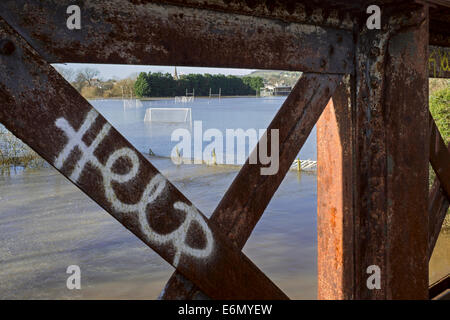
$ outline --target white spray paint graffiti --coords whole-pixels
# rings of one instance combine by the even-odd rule
[[[168,234],[159,234],[149,225],[146,213],[147,206],[158,198],[165,189],[167,182],[165,178],[159,174],[155,175],[148,183],[139,201],[134,204],[126,204],[119,200],[112,186],[112,182],[123,184],[133,179],[139,173],[139,159],[136,153],[129,148],[121,148],[110,154],[105,165],[99,162],[94,153],[98,146],[108,134],[112,127],[106,122],[89,147],[81,140],[97,119],[98,113],[92,109],[87,115],[79,130],[75,131],[65,118],[58,118],[55,123],[66,135],[68,139],[67,144],[57,157],[54,164],[58,169],[62,168],[74,148],[78,148],[82,155],[76,164],[70,176],[71,181],[77,182],[87,162],[98,169],[102,173],[105,196],[115,210],[124,213],[138,213],[139,222],[141,230],[150,242],[158,244],[172,243],[176,250],[173,265],[177,266],[182,253],[198,258],[207,258],[213,250],[213,238],[212,233],[204,219],[194,207],[182,202],[177,202],[173,204],[174,209],[179,210],[185,213],[184,222],[175,230]],[[206,244],[205,248],[200,249],[194,248],[186,244],[186,240],[189,228],[193,222],[197,222],[205,236]],[[112,172],[113,164],[121,158],[128,158],[132,166],[126,174],[119,174]]]

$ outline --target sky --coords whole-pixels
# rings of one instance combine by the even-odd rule
[[[172,74],[174,73],[174,66],[153,66],[131,65],[120,65],[98,64],[88,64],[68,63],[66,64],[53,64],[56,66],[61,66],[65,68],[70,68],[75,70],[88,67],[96,69],[101,72],[99,78],[103,80],[114,79],[121,79],[126,78],[135,73],[146,72],[160,72],[164,73],[168,72]],[[202,73],[233,75],[245,75],[251,73],[253,69],[210,68],[188,67],[181,67],[177,66],[177,75],[193,73]]]

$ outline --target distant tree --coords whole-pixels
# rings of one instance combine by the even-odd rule
[[[259,92],[260,88],[264,87],[264,81],[262,77],[256,76],[246,76],[242,78],[243,82],[247,85],[253,90],[257,93]]]
[[[77,78],[80,81],[86,81],[88,86],[92,86],[92,80],[96,78],[100,73],[97,69],[89,68],[83,68],[78,71]]]
[[[122,96],[122,92],[124,98],[128,99],[136,96],[135,89],[135,81],[129,78],[128,78],[117,81],[114,86],[116,92],[121,92],[115,96]]]
[[[149,81],[146,73],[145,72],[141,72],[138,76],[134,84],[134,88],[136,96],[139,97],[146,97],[150,96],[151,90]]]
[[[136,96],[141,97],[151,96],[152,97],[163,97],[182,96],[186,94],[186,91],[191,92],[194,90],[196,96],[205,96],[209,95],[209,90],[216,94],[221,89],[222,95],[252,95],[265,85],[261,77],[245,77],[243,78],[231,75],[226,76],[222,74],[215,75],[207,74],[194,74],[182,75],[176,81],[171,74],[158,72],[154,73],[149,72],[148,74],[142,73],[139,74],[134,84]],[[108,92],[108,95],[113,93]]]
[[[82,88],[81,93],[84,98],[89,99],[95,98],[103,96],[102,95],[101,89],[97,87],[88,87],[86,86]]]
[[[74,82],[73,80],[72,84],[81,94],[82,89],[86,86],[87,86],[87,81],[86,83],[85,79],[81,73],[78,73],[75,77]]]

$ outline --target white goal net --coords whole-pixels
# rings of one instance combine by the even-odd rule
[[[192,122],[191,108],[150,108],[146,110],[144,121],[149,122],[162,122],[171,123],[188,122]]]
[[[143,106],[143,105],[141,101],[136,99],[122,99],[123,103],[123,105],[124,109],[131,108],[139,108]]]

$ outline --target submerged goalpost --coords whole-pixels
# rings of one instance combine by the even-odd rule
[[[191,108],[150,108],[146,110],[144,121],[149,122],[155,122],[176,123],[185,122],[192,123],[192,117]]]

